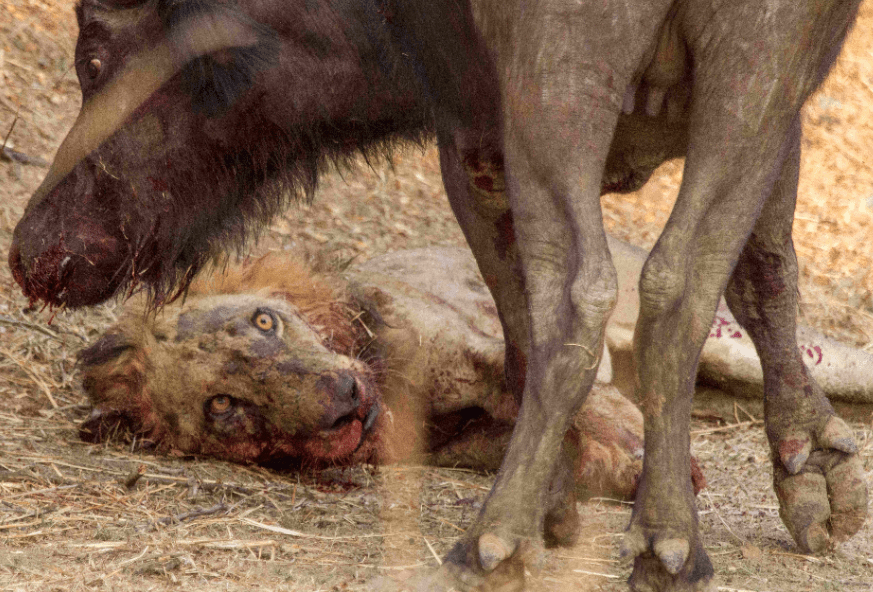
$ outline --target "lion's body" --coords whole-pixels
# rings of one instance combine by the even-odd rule
[[[129,305],[122,319],[82,355],[85,388],[96,410],[82,428],[86,437],[103,438],[112,423],[124,422],[140,439],[153,442],[160,450],[212,455],[234,461],[303,464],[406,461],[411,460],[492,470],[498,468],[518,410],[505,385],[502,331],[494,305],[467,250],[432,248],[384,255],[343,274],[318,274],[292,256],[276,253],[195,282],[184,304],[169,306],[156,316],[145,316],[141,302]],[[642,418],[638,410],[609,385],[609,367],[605,363],[601,379],[572,428],[578,444],[580,496],[603,493],[628,497],[633,491],[641,468]],[[282,329],[271,333],[249,325],[269,318]]]

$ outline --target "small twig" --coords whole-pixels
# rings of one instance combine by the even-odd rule
[[[748,417],[750,421],[758,421],[758,418],[756,417],[736,401],[734,401],[735,409],[737,409],[737,408],[741,411]]]
[[[75,489],[80,487],[82,483],[78,483],[70,485],[65,485],[20,493],[7,496],[4,497],[4,502],[13,499],[24,498],[36,495],[42,495],[59,491]]]
[[[614,498],[604,497],[592,497],[587,501],[593,501],[606,502],[631,506],[634,505],[634,501],[623,500]]]
[[[466,532],[466,529],[462,528],[451,522],[442,518],[436,516],[436,520],[448,526],[457,530],[462,533]]]
[[[473,489],[481,491],[490,492],[491,488],[483,486],[469,482],[461,481],[443,477],[441,480],[442,482],[454,485],[458,485],[469,489]]]
[[[361,317],[366,313],[362,310],[352,318],[351,321],[353,323],[357,321],[363,328],[370,338],[372,339],[376,336],[371,329],[366,325]]]
[[[263,540],[251,540],[225,539],[194,539],[192,540],[175,540],[174,544],[180,546],[198,546],[206,548],[223,549],[247,549],[268,547],[278,545],[277,541],[271,539]]]
[[[563,345],[568,346],[577,347],[581,349],[587,353],[593,360],[590,366],[583,368],[583,370],[591,370],[597,367],[601,360],[601,355],[595,355],[590,348],[582,344],[578,343],[566,343]]]
[[[611,579],[617,579],[622,577],[617,575],[594,572],[578,569],[571,570],[575,573],[578,573],[586,575],[601,577]]]
[[[2,150],[5,152],[8,142],[8,140],[12,133],[16,125],[19,118],[19,113],[20,112],[16,111],[14,118],[6,135],[3,142],[2,146]]]
[[[230,507],[223,503],[218,503],[208,508],[202,509],[198,509],[159,519],[150,524],[140,527],[142,530],[147,531],[156,529],[158,525],[166,525],[185,521],[194,518],[213,514],[225,511]]]
[[[44,522],[40,519],[36,519],[29,522],[23,523],[4,524],[0,525],[0,531],[28,528],[36,526]],[[23,536],[33,536],[33,533],[31,533]]]
[[[442,566],[443,562],[429,541],[426,537],[422,536],[422,538],[438,565]]]
[[[713,511],[731,535],[734,537],[744,545],[748,545],[748,541],[741,537],[736,534],[727,523],[724,519],[721,514],[716,507],[707,489],[702,492],[706,495],[711,507],[712,507]]]
[[[354,564],[355,567],[362,567],[386,570],[406,571],[407,570],[420,568],[425,566],[425,564],[421,562],[417,562],[419,563],[405,565],[395,566],[389,566],[370,564],[366,564],[362,563]]]
[[[10,149],[8,142],[10,137],[20,117],[20,109],[17,109],[13,120],[3,140],[2,146],[0,146],[0,160],[7,160],[11,162],[18,162],[27,165],[32,165],[44,167],[48,167],[49,163],[43,159],[36,157],[32,157],[26,154]],[[7,62],[12,63],[8,58]]]
[[[47,514],[57,511],[55,508],[41,508],[20,516],[16,516],[0,521],[0,529],[17,528],[25,525],[15,523],[32,518],[40,518]]]
[[[319,540],[331,541],[346,540],[358,540],[368,538],[387,538],[393,536],[410,536],[409,532],[380,533],[344,536],[325,536],[302,532],[262,523],[246,518],[241,518],[240,521],[246,524],[272,532],[289,536],[300,538],[309,538]]]
[[[791,553],[779,551],[770,551],[770,554],[788,557],[805,561],[813,563],[821,563],[821,559],[808,555],[804,555],[795,553]]]
[[[144,557],[145,557],[151,547],[146,546],[140,554],[135,557],[129,559],[121,562],[117,565],[122,566],[138,561]]]
[[[691,436],[697,436],[726,431],[759,424],[763,424],[763,420],[753,420],[715,428],[696,430],[691,432]]]

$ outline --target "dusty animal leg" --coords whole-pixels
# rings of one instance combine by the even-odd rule
[[[495,484],[476,523],[446,558],[447,568],[458,567],[461,580],[469,586],[481,586],[483,577],[493,580],[491,572],[510,571],[506,575],[515,580],[531,552],[536,552],[551,504],[550,487],[564,492],[573,489],[554,485],[573,476],[559,473],[567,467],[557,461],[569,424],[594,381],[603,342],[603,327],[614,303],[616,281],[600,220],[599,177],[584,179],[585,170],[600,170],[603,162],[551,177],[565,179],[567,183],[555,197],[538,177],[520,138],[507,143],[506,153],[512,172],[508,182],[519,184],[509,194],[523,197],[513,202],[515,233],[523,264],[530,322],[530,350],[525,389],[518,422]],[[568,159],[575,169],[583,159]]]
[[[622,556],[636,558],[630,584],[637,591],[698,591],[712,588],[712,567],[700,543],[689,469],[689,414],[697,363],[720,297],[763,206],[797,141],[795,125],[799,108],[827,70],[835,54],[832,45],[851,19],[852,7],[835,3],[820,7],[824,14],[811,27],[809,15],[786,3],[777,14],[746,14],[747,6],[727,5],[716,15],[687,14],[685,24],[695,66],[689,129],[689,147],[680,195],[664,231],[646,263],[640,281],[641,309],[634,340],[639,386],[646,424],[644,466],[630,525],[623,541]],[[780,24],[778,32],[763,38],[752,29],[740,30],[730,24],[752,17],[773,19]]]
[[[536,559],[541,545],[540,534],[551,518],[564,525],[552,500],[555,491],[572,493],[572,473],[563,472],[570,464],[558,461],[568,427],[594,381],[602,349],[604,324],[615,302],[616,279],[601,222],[600,177],[624,92],[613,89],[597,72],[586,71],[593,97],[585,97],[585,103],[536,104],[537,116],[530,115],[528,102],[544,101],[534,85],[517,88],[516,103],[505,108],[513,126],[504,133],[508,191],[513,217],[514,235],[522,266],[529,327],[529,351],[525,387],[518,421],[496,482],[476,522],[446,558],[444,566],[463,587],[522,586],[524,565]],[[499,281],[518,282],[517,276],[503,277]],[[555,95],[572,91],[555,87]],[[570,501],[556,506],[570,509]],[[559,135],[567,142],[554,143]]]
[[[507,373],[507,386],[517,400],[521,399],[527,362],[528,340],[527,303],[515,236],[513,218],[506,193],[503,158],[499,148],[484,150],[477,143],[467,140],[465,132],[439,133],[440,162],[443,180],[453,211],[473,252],[485,282],[494,297],[503,329],[506,346],[505,368]]]
[[[481,273],[495,300],[503,329],[506,348],[504,367],[507,386],[517,403],[521,404],[529,352],[528,306],[515,234],[513,217],[506,192],[503,157],[493,145],[499,145],[497,138],[484,143],[481,134],[467,134],[462,131],[439,134],[440,160],[443,179],[451,205],[475,256]],[[544,528],[545,541],[551,545],[569,545],[575,542],[579,527],[574,475],[578,460],[578,445],[569,433],[562,446],[556,479],[552,486]]]
[[[725,294],[731,310],[753,339],[764,370],[766,427],[774,466],[774,486],[780,501],[782,519],[803,552],[822,552],[830,546],[830,541],[847,538],[859,530],[866,518],[867,496],[863,468],[851,430],[834,412],[829,402],[804,365],[796,340],[797,266],[791,235],[799,169],[800,147],[800,125],[796,122],[793,132],[793,145],[780,176],[742,253]]]
[[[754,180],[738,180],[731,195],[725,196],[709,183],[720,174],[738,175],[736,171],[721,171],[716,155],[703,156],[690,152],[686,164],[686,171],[676,208],[644,267],[640,283],[641,303],[634,344],[637,372],[638,397],[642,402],[645,421],[643,471],[630,524],[623,543],[622,556],[636,558],[630,585],[635,591],[697,591],[708,590],[714,570],[699,540],[696,509],[690,472],[689,427],[694,378],[700,351],[708,333],[718,302],[735,260],[755,219],[766,175],[758,174]],[[730,232],[719,229],[719,222],[730,220]]]
[[[566,477],[560,472],[570,465],[557,462],[570,422],[584,400],[596,376],[606,320],[616,301],[616,277],[603,230],[599,196],[604,166],[624,97],[643,56],[653,44],[670,5],[668,1],[643,3],[631,12],[623,2],[474,3],[475,22],[493,53],[501,82],[502,144],[506,167],[506,182],[527,304],[529,333],[528,364],[519,417],[495,484],[475,522],[446,558],[442,572],[451,574],[456,587],[507,590],[523,587],[524,570],[538,554],[550,504],[550,489]],[[518,281],[499,277],[500,283]]]

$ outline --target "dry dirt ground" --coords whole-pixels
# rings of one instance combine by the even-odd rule
[[[0,266],[0,590],[365,590],[373,576],[398,574],[409,568],[433,566],[473,517],[490,484],[489,475],[417,467],[361,468],[312,474],[284,474],[201,459],[174,459],[131,453],[117,445],[93,446],[77,440],[76,424],[87,414],[76,376],[75,353],[116,317],[116,303],[72,313],[28,310],[4,265]],[[873,3],[869,0],[835,72],[806,108],[802,188],[795,227],[802,268],[804,322],[860,347],[873,348],[872,243],[869,237],[873,220]],[[719,574],[719,591],[792,592],[830,590],[873,591],[873,529],[870,525],[826,557],[800,555],[778,518],[762,427],[738,411],[727,423],[698,418],[692,445],[710,484],[698,499],[703,539]],[[399,153],[392,166],[328,175],[313,205],[292,208],[257,247],[318,250],[340,259],[365,258],[389,249],[463,242],[443,196],[433,148]],[[75,27],[70,0],[4,0],[0,6],[0,142],[30,157],[50,160],[79,107],[78,87],[71,69]],[[630,568],[615,561],[631,506],[609,500],[584,503],[585,531],[578,547],[551,552],[531,589],[622,590]],[[640,246],[651,246],[670,209],[681,175],[681,162],[672,162],[639,194],[603,198],[605,221],[611,232]],[[0,157],[0,251],[5,257],[14,224],[45,170],[16,160],[8,150]],[[854,420],[871,489],[873,485],[873,435],[870,416]]]

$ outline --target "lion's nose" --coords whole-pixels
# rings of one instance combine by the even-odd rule
[[[360,400],[357,380],[350,374],[346,373],[341,373],[337,380],[337,395],[338,397],[352,402],[356,408],[360,403],[359,398]]]
[[[359,384],[353,374],[346,372],[340,372],[322,383],[327,396],[325,413],[321,422],[323,429],[340,427],[356,418],[361,404],[361,396]]]

